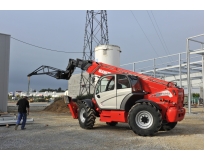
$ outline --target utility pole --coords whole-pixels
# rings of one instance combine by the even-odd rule
[[[108,35],[107,15],[107,12],[104,10],[95,11],[93,10],[87,10],[86,16],[85,33],[84,38],[83,57],[82,59],[85,60],[95,60],[94,53],[94,47],[98,46],[99,45],[105,45],[109,44]],[[95,87],[94,86],[94,84],[92,82],[92,78],[90,74],[88,78],[86,78],[83,74],[84,71],[82,71],[81,74],[80,84],[80,88],[79,95],[91,94],[91,86]]]
[[[30,77],[28,77],[28,87],[27,96],[29,96],[30,84]]]

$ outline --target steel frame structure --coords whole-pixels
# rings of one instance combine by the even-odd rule
[[[183,87],[187,87],[187,85],[183,85],[182,82],[187,81],[187,62],[181,63],[187,59],[181,59],[182,55],[186,56],[186,52],[182,52],[184,53],[179,53],[161,57],[151,59],[135,62],[130,63],[121,65],[122,66],[124,66],[124,68],[128,68],[131,65],[132,70],[139,73],[153,76],[154,77],[164,79],[171,77],[175,77],[173,80],[173,81],[178,82],[178,86]],[[197,60],[197,61],[193,59],[189,64],[191,66],[190,69],[191,75],[193,74],[197,74],[194,76],[192,76],[192,79],[194,79],[194,77],[199,77],[203,76],[201,74],[199,75],[196,73],[202,73],[202,62],[201,60]],[[170,62],[158,63],[156,63],[156,59],[157,60],[164,58],[165,58],[172,56],[179,57],[179,60],[174,61],[178,63],[178,64],[173,65],[169,65]],[[151,64],[152,64],[153,61],[153,65],[146,65],[146,67],[139,67],[141,63],[145,65],[146,63]]]
[[[92,47],[95,47],[99,45],[105,45],[109,44],[108,35],[107,15],[107,14],[106,10],[101,10],[97,11],[91,10],[87,10],[86,16],[85,33],[84,38],[83,57],[82,59],[85,60],[95,60],[94,55],[94,48]],[[94,86],[94,84],[92,82],[92,78],[90,74],[88,78],[87,78],[83,75],[84,71],[81,71],[80,88],[79,95],[90,94],[91,92],[91,86],[95,87]]]
[[[201,65],[202,71],[201,70],[202,74],[201,80],[202,78],[202,84],[204,84],[204,41],[195,40],[197,39],[195,38],[204,37],[204,34],[200,34],[202,35],[198,35],[191,37],[187,38],[187,47],[186,51],[187,57],[187,76],[188,92],[188,105],[189,113],[191,113],[191,79],[190,75],[191,71],[190,60],[190,55],[192,55],[197,54],[202,56],[201,62],[202,66]],[[190,47],[190,43],[193,42],[200,44],[201,48],[197,50],[191,50]]]
[[[63,73],[66,71],[59,69],[49,66],[41,65],[43,66],[41,66],[26,76],[29,77],[33,75],[44,75],[44,74],[48,75],[57,79],[61,79],[60,78],[56,76],[59,75],[56,73],[60,73],[58,72]]]
[[[65,71],[63,71],[63,70],[48,66],[43,65],[41,66],[29,74],[27,75],[28,79],[28,86],[27,95],[29,95],[30,87],[30,77],[33,75],[42,75],[46,74],[47,75],[53,77],[57,79],[68,79],[71,77],[66,77],[62,75],[65,75]]]
[[[178,82],[178,86],[185,88],[187,88],[188,92],[188,103],[189,113],[191,113],[191,88],[195,87],[199,87],[203,86],[204,82],[204,41],[202,40],[194,40],[197,38],[202,37],[205,35],[203,34],[187,38],[187,47],[186,52],[178,53],[166,56],[140,61],[125,64],[121,65],[125,68],[128,68],[136,72],[143,74],[150,75],[157,78],[166,79],[172,77],[172,81],[177,82]],[[200,49],[192,50],[190,48],[190,42],[200,43]],[[172,61],[171,62],[169,57],[175,57],[171,59],[176,59],[178,60]],[[139,67],[140,65],[141,63],[143,67]],[[169,60],[166,62],[165,58]],[[158,62],[156,62],[160,60],[162,61]],[[147,63],[148,65],[144,64]]]

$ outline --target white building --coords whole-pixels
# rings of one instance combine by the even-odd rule
[[[43,97],[51,96],[53,98],[57,97],[61,97],[64,96],[64,92],[50,92],[47,91],[43,92],[29,92],[29,95],[27,95],[27,92],[22,92],[21,95],[24,96],[24,95],[38,97],[44,96]]]

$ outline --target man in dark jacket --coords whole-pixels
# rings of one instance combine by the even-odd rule
[[[18,117],[15,128],[16,131],[21,121],[22,118],[23,120],[21,126],[21,130],[27,129],[25,127],[26,123],[27,115],[29,115],[29,103],[28,98],[26,95],[25,97],[19,100],[16,104],[18,107]]]

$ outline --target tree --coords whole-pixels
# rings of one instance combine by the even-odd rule
[[[61,92],[61,87],[59,87],[57,91],[57,92]]]
[[[38,92],[46,92],[44,91],[52,92],[56,91],[57,92],[63,92],[65,91],[60,88],[62,87],[57,88],[59,89],[49,89],[51,88],[46,89],[42,89]]]
[[[195,98],[196,98],[200,97],[199,93],[194,93],[191,95]]]

